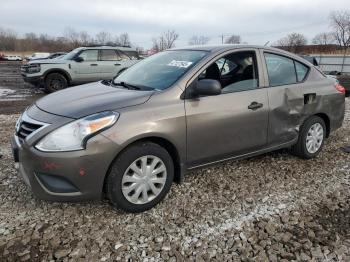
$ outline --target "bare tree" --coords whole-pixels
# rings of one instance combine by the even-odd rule
[[[85,31],[81,31],[80,33],[79,31],[79,40],[81,44],[81,45],[85,46],[90,44],[92,41],[93,43],[93,41],[90,35]]]
[[[227,44],[240,44],[241,42],[241,37],[238,35],[233,34],[227,38],[225,42]]]
[[[119,38],[120,44],[123,46],[131,46],[130,37],[129,39],[129,35],[128,33],[124,33],[120,35]]]
[[[96,40],[95,40],[97,44],[104,45],[110,44],[112,41],[112,37],[110,33],[105,31],[103,31],[99,32],[96,36]]]
[[[64,37],[66,38],[67,42],[69,42],[71,46],[71,48],[75,48],[80,46],[81,45],[79,37],[79,32],[78,32],[74,29],[70,27],[66,27],[64,31]]]
[[[206,36],[201,36],[203,35],[199,36],[195,35],[193,36],[192,36],[188,43],[190,44],[188,45],[203,45],[207,44],[210,40],[210,38]]]
[[[128,34],[128,33],[124,32],[126,33],[119,34],[121,35],[116,35],[114,39],[114,44],[120,46],[131,46],[131,43],[130,38]]]
[[[165,32],[157,38],[153,38],[152,40],[153,44],[153,49],[157,51],[162,51],[166,49],[174,47],[174,43],[178,38],[179,35],[173,30],[167,30],[169,31]]]
[[[168,30],[167,32],[163,33],[163,34],[165,41],[165,45],[166,49],[171,48],[175,46],[174,43],[178,38],[179,35],[173,30]]]
[[[313,44],[320,45],[327,45],[332,44],[336,41],[335,40],[333,32],[323,32],[325,33],[320,33],[315,36],[312,41]]]
[[[307,44],[307,38],[303,35],[299,33],[292,33],[282,38],[276,42],[276,45],[286,50],[292,52],[297,53],[299,52],[301,47]]]
[[[10,29],[4,29],[0,28],[0,50],[4,50],[13,51],[17,48],[16,47],[17,33],[14,31]]]
[[[350,11],[336,11],[331,13],[330,17],[331,25],[334,31],[334,33],[333,33],[337,43],[342,47],[344,48],[345,52],[349,48],[350,44]]]
[[[26,45],[26,49],[29,50],[36,50],[37,48],[37,35],[34,33],[26,33],[24,37],[24,40]]]

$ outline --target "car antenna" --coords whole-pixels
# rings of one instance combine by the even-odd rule
[[[265,46],[267,46],[270,42],[271,41],[267,41],[264,45]]]

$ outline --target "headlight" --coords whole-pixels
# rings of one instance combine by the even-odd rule
[[[40,72],[41,68],[40,64],[29,64],[27,70],[28,73],[36,73]]]
[[[53,131],[47,135],[41,140],[37,143],[35,147],[39,150],[44,151],[50,151],[54,152],[61,151],[72,151],[84,149],[85,144],[86,140],[98,132],[112,126],[117,120],[120,114],[113,112],[108,111],[96,114],[77,120],[61,127]]]

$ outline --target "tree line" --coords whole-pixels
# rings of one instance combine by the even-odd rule
[[[316,35],[311,41],[312,44],[320,46],[328,46],[335,45],[336,49],[344,50],[345,53],[350,46],[350,11],[335,11],[330,13],[329,20],[330,26],[332,30],[328,32],[323,32]],[[305,47],[308,43],[308,39],[302,34],[294,32],[278,40],[274,45],[282,48],[286,50],[291,52],[298,53],[302,52]]]
[[[58,37],[49,36],[48,34],[25,33],[21,38],[18,33],[11,29],[0,28],[0,51],[18,51],[22,52],[27,51],[42,51],[47,52],[68,51],[80,46],[101,45],[108,45],[129,46],[132,44],[128,33],[123,33],[119,35],[113,35],[106,31],[102,31],[93,36],[92,36],[85,31],[78,31],[70,27],[65,29],[63,35]]]
[[[328,32],[323,32],[316,35],[312,38],[311,43],[316,46],[323,51],[327,52],[333,47],[329,45],[334,45],[333,49],[337,49],[346,50],[350,47],[350,11],[346,11],[335,11],[330,13],[329,20],[330,26],[332,30]],[[295,32],[294,32],[276,41],[273,46],[279,47],[291,52],[298,53],[302,52],[305,48],[309,41],[305,35]],[[210,41],[210,37],[202,35],[194,35],[188,42],[189,45],[205,45]],[[238,35],[232,34],[225,39],[224,43],[229,44],[242,44],[242,38]]]

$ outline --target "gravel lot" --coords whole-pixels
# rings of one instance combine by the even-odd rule
[[[47,261],[51,260],[66,261],[141,261],[275,261],[350,261],[350,154],[345,153],[339,148],[350,144],[350,100],[347,98],[347,113],[343,127],[331,135],[319,157],[313,160],[305,161],[290,155],[284,150],[245,160],[229,162],[190,173],[181,185],[174,184],[167,198],[155,208],[142,214],[126,214],[112,208],[107,201],[78,203],[58,203],[41,201],[34,198],[14,169],[9,141],[18,114],[0,113],[0,152],[3,156],[0,160],[0,261]]]

